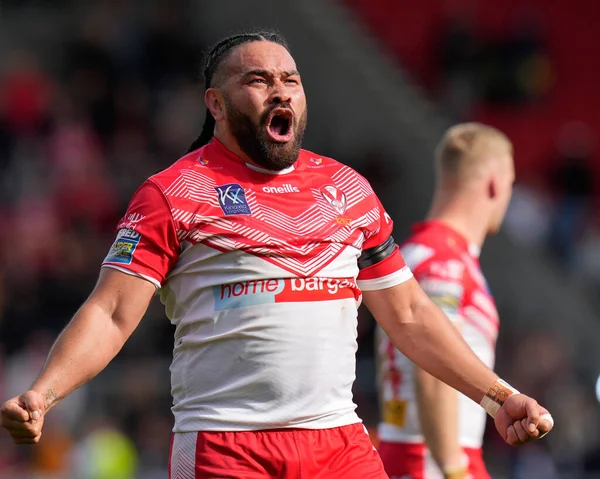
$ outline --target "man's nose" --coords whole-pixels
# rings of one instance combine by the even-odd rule
[[[291,99],[291,96],[282,82],[276,82],[274,86],[273,85],[273,90],[270,98],[270,102],[274,104],[289,103]]]

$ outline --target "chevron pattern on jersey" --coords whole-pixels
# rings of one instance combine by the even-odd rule
[[[367,182],[350,168],[343,166],[329,178],[329,184],[345,195],[346,205],[342,215],[326,200],[318,187],[305,188],[294,196],[296,215],[283,212],[277,200],[282,197],[269,196],[254,185],[246,185],[244,181],[228,178],[219,181],[197,169],[182,169],[179,176],[164,192],[171,202],[183,207],[172,209],[172,215],[178,227],[178,240],[205,244],[221,251],[241,250],[259,257],[298,276],[311,276],[330,264],[346,247],[351,246],[360,249],[364,241],[367,228],[374,230],[373,225],[379,224],[380,212],[372,200],[373,192]],[[223,215],[215,188],[226,183],[240,184],[244,188],[246,201],[251,211],[251,215]],[[344,221],[336,221],[341,215]]]

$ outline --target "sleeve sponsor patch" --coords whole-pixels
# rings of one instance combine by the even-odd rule
[[[424,278],[418,281],[424,291],[436,305],[438,305],[447,315],[452,316],[458,315],[464,290],[463,286],[459,283],[455,282],[429,278]]]
[[[118,232],[117,237],[104,261],[105,263],[130,264],[132,263],[134,253],[141,239],[141,235],[135,231],[130,229],[122,229]]]

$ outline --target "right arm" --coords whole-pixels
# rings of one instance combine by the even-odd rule
[[[43,369],[31,389],[45,397],[44,411],[48,409],[77,388],[90,380],[103,370],[122,348],[142,319],[155,292],[155,286],[145,279],[110,268],[101,268],[98,283],[93,291],[58,338],[51,350]]]
[[[98,374],[116,355],[142,319],[156,290],[164,281],[179,254],[179,241],[169,202],[160,187],[154,181],[148,180],[135,193],[124,216],[119,223],[117,237],[104,261],[96,287],[56,342],[40,375],[31,388],[44,397],[43,412],[51,407],[59,400]]]
[[[180,248],[177,231],[170,204],[157,183],[147,180],[135,193],[124,216],[119,223],[117,237],[104,262],[96,287],[54,344],[42,371],[30,390],[18,397],[7,401],[0,411],[0,422],[17,443],[36,443],[40,439],[44,413],[68,394],[97,375],[115,357],[141,320],[157,287],[161,285],[177,259]]]
[[[110,268],[102,268],[96,287],[55,342],[40,374],[30,391],[8,401],[2,406],[1,415],[2,426],[7,429],[17,443],[36,443],[40,440],[44,414],[59,401],[75,389],[89,381],[105,368],[121,349],[141,320],[155,291],[155,286],[145,279]]]

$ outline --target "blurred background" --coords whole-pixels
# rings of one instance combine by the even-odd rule
[[[101,261],[112,243],[115,227],[135,189],[149,176],[179,158],[199,132],[203,119],[202,85],[198,79],[202,56],[214,41],[235,31],[275,27],[287,37],[304,79],[310,114],[305,147],[352,165],[371,181],[396,224],[395,239],[402,240],[427,210],[433,184],[432,152],[443,131],[455,121],[477,120],[499,127],[514,141],[518,180],[503,231],[484,245],[482,263],[499,306],[502,322],[496,370],[518,389],[534,396],[554,413],[555,431],[540,443],[516,449],[503,445],[490,424],[484,452],[494,479],[600,478],[600,235],[599,196],[600,74],[600,11],[596,0],[420,0],[301,0],[294,2],[223,0],[216,2],[200,0],[0,0],[0,400],[26,391],[42,365],[52,341],[94,286]],[[0,479],[166,479],[171,426],[169,376],[173,330],[156,301],[123,351],[101,375],[60,404],[46,419],[44,438],[38,447],[14,447],[5,433],[0,433]],[[378,414],[374,378],[373,319],[361,309],[356,400],[365,423],[374,431]]]

